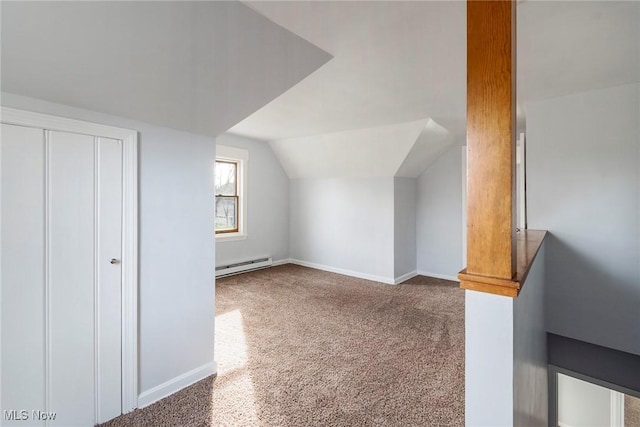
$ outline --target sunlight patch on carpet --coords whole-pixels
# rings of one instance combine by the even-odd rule
[[[258,422],[256,407],[254,385],[247,367],[248,359],[247,347],[243,323],[242,313],[237,309],[217,316],[215,320],[215,350],[218,369],[215,389],[212,398],[212,413],[215,420],[221,414],[225,414],[225,418],[236,420],[241,420],[248,425],[253,425]]]
[[[218,376],[223,376],[230,373],[235,370],[245,367],[248,361],[246,341],[244,331],[241,311],[237,309],[232,311],[216,316],[215,321],[215,347],[216,359],[218,366]]]

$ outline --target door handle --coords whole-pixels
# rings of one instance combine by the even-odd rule
[[[119,264],[120,262],[120,260],[115,258],[112,258],[110,261],[111,264]]]

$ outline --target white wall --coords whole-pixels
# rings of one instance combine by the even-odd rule
[[[1,105],[10,107],[138,130],[139,135],[139,372],[141,393],[194,369],[202,367],[200,374],[210,373],[212,368],[214,345],[214,258],[215,254],[213,226],[213,167],[215,156],[215,143],[213,139],[138,122],[37,100],[3,93]]]
[[[465,425],[470,426],[538,426],[543,427],[548,425],[548,406],[546,335],[544,312],[544,277],[546,260],[544,243],[537,256],[519,296],[514,298],[469,290],[465,291]]]
[[[307,179],[295,179],[290,181],[290,258],[317,265],[323,266],[380,281],[394,281],[394,181],[392,177],[379,178]]]
[[[426,275],[433,274],[455,278],[463,266],[462,241],[462,166],[460,146],[456,144],[450,148],[426,170],[419,176],[417,186],[417,267],[419,272]]]
[[[397,278],[416,272],[416,210],[417,180],[413,178],[394,177],[394,276]]]
[[[527,183],[529,228],[548,229],[552,235],[547,244],[547,302],[548,328],[550,332],[640,355],[640,84],[635,84],[591,91],[527,104]]]
[[[259,257],[272,256],[274,261],[289,258],[289,179],[268,144],[264,142],[229,134],[222,134],[215,139],[217,144],[245,149],[249,152],[247,189],[248,197],[247,216],[248,214],[247,238],[243,240],[216,242],[216,265],[222,265],[238,261],[242,261]]]
[[[465,425],[473,427],[478,426],[493,426],[500,427],[513,426],[514,378],[513,374],[514,360],[514,298],[467,290],[465,294]]]

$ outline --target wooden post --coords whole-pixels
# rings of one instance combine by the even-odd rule
[[[484,278],[508,282],[515,280],[516,272],[516,235],[515,231],[516,193],[515,179],[516,119],[515,105],[516,91],[516,12],[516,2],[508,0],[480,1],[469,0],[467,4],[467,141],[468,157],[467,208],[467,268],[461,272],[461,287],[466,287],[464,281],[485,282]]]
[[[516,112],[515,108],[516,86],[516,29],[515,1],[503,0],[498,1],[468,1],[467,6],[467,147],[468,151],[467,214],[467,273],[503,279],[512,279],[516,272],[515,221],[515,188]]]

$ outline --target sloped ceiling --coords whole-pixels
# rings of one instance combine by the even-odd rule
[[[295,33],[334,56],[330,62],[264,108],[232,128],[231,132],[260,139],[275,140],[358,129],[364,129],[432,118],[450,129],[456,123],[464,125],[466,106],[466,3],[457,1],[380,2],[376,1],[348,2],[337,1],[265,2],[256,1],[246,3],[274,22]]]
[[[331,1],[290,2],[286,1],[248,1],[248,5],[273,21],[335,56],[330,62],[287,92],[234,127],[232,132],[267,140],[279,139],[394,124],[431,117],[452,133],[465,135],[466,107],[466,5],[464,1],[390,1],[386,2],[364,1],[349,2]],[[528,0],[517,4],[517,71],[518,115],[524,120],[525,102],[640,81],[640,1],[546,1]]]
[[[344,151],[336,144],[334,153],[324,152],[322,165],[307,169],[302,166],[310,162],[293,142],[302,142],[307,147],[326,144],[325,134],[343,133],[353,138],[367,138],[368,133],[354,131],[385,126],[390,128],[403,123],[431,118],[445,133],[423,131],[406,154],[406,159],[395,175],[411,176],[431,163],[453,142],[463,143],[466,131],[466,5],[463,1],[375,2],[370,1],[350,2],[280,2],[250,1],[248,5],[270,19],[330,53],[335,57],[317,71],[269,104],[232,128],[232,132],[261,139],[274,141],[281,159],[295,175],[328,175],[342,169]],[[518,123],[521,131],[525,126],[525,102],[599,88],[640,81],[640,1],[529,1],[518,2],[518,79]],[[407,147],[408,141],[389,140],[374,147],[364,140],[349,142],[360,147],[359,155],[375,157],[366,150],[393,151],[393,147]],[[308,147],[308,156],[316,156],[317,152]],[[387,174],[391,172],[389,166],[380,166]],[[377,169],[370,174],[381,174],[382,169]]]
[[[396,1],[223,2],[181,1],[161,2],[2,2],[1,32],[2,90],[209,135],[227,131],[271,142],[287,170],[295,176],[325,176],[350,173],[344,167],[345,151],[371,160],[371,166],[359,168],[357,174],[411,176],[431,163],[449,144],[464,142],[466,99],[466,7],[463,1]],[[525,102],[593,89],[640,81],[640,1],[537,1],[518,2],[518,125],[525,126]],[[424,122],[418,136],[406,131],[407,123]],[[390,137],[383,142],[372,129]],[[388,163],[377,161],[391,152]],[[323,156],[323,163],[306,157]],[[307,147],[303,152],[294,143]],[[395,157],[404,152],[401,162]]]
[[[432,119],[425,119],[416,121],[387,126],[324,134],[324,135],[277,140],[268,142],[290,178],[296,179],[305,178],[327,178],[392,176],[416,178],[455,141],[451,133]]]
[[[517,27],[518,31],[517,60],[518,102],[523,112],[525,102],[636,82],[640,82],[640,1],[528,1],[518,5]]]
[[[394,176],[424,128],[427,120],[419,120],[395,125],[324,134],[317,136],[283,139],[270,142],[270,146],[278,157],[289,177],[294,179],[299,178],[373,177],[378,176]]]
[[[19,2],[3,1],[1,28],[1,86],[4,91],[212,136],[222,133],[303,79],[330,59],[331,55],[270,21],[240,2],[163,1]]]
[[[455,142],[454,137],[450,132],[432,119],[429,119],[411,149],[407,154],[405,160],[397,171],[395,176],[404,177],[416,178],[425,170],[445,151]]]

